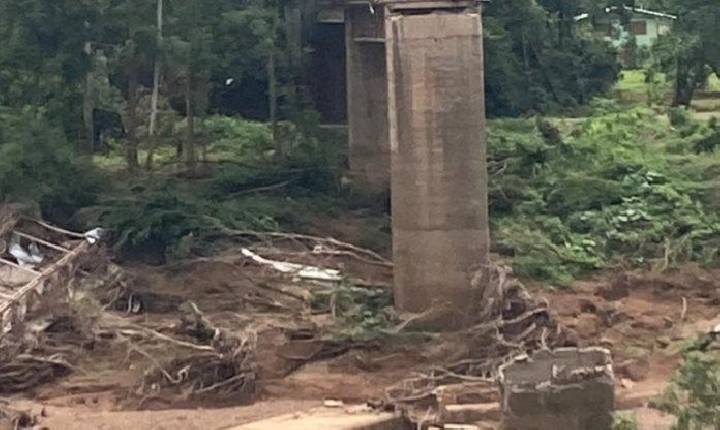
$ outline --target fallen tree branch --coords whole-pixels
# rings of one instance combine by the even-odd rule
[[[377,262],[383,263],[389,267],[392,267],[392,262],[373,251],[358,247],[349,243],[341,241],[337,239],[328,237],[321,237],[303,234],[275,232],[266,232],[247,230],[237,230],[229,228],[216,218],[206,216],[205,218],[217,228],[218,232],[224,235],[231,236],[254,237],[260,239],[282,239],[313,242],[317,244],[324,244],[356,253],[368,257]]]

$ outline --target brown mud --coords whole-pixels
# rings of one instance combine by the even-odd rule
[[[252,330],[258,334],[257,352],[259,401],[251,406],[238,406],[238,400],[213,398],[189,401],[179,397],[138,399],[132,395],[137,380],[153,363],[118,346],[99,342],[92,350],[84,352],[70,375],[4,400],[9,406],[36,416],[39,426],[50,429],[111,429],[132,428],[136,430],[172,428],[220,429],[262,418],[307,409],[327,399],[338,399],[351,404],[383,399],[385,389],[425,367],[454,361],[462,348],[450,333],[444,342],[379,342],[348,346],[330,342],[320,335],[321,328],[332,323],[332,314],[312,314],[306,304],[313,287],[277,276],[272,270],[250,264],[234,253],[221,258],[202,259],[160,268],[138,265],[126,268],[134,281],[112,307],[112,314],[135,324],[156,329],[176,323],[179,304],[192,300],[217,327],[234,332]],[[529,290],[536,297],[544,297],[559,321],[574,333],[579,346],[605,346],[612,351],[617,382],[617,408],[635,411],[639,421],[648,423],[645,428],[667,428],[667,418],[645,406],[663,391],[680,363],[680,351],[687,339],[720,323],[716,307],[720,302],[720,271],[708,271],[691,265],[664,273],[634,272],[603,273],[565,290],[530,285]],[[356,278],[380,285],[391,283],[391,268],[362,263],[348,256],[320,257],[290,249],[283,254],[265,255],[270,258],[337,267]]]

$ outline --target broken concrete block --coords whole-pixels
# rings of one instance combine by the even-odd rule
[[[537,430],[552,429],[575,430],[611,430],[613,421],[614,399],[614,380],[610,351],[600,348],[579,349],[575,348],[565,348],[554,351],[541,351],[532,356],[519,358],[500,368],[500,378],[502,397],[502,418],[503,428],[507,430]]]
[[[450,405],[465,404],[496,403],[500,401],[499,393],[496,385],[488,382],[479,382],[475,383],[468,383],[444,385],[437,388],[434,393],[440,406]]]
[[[461,423],[469,424],[484,420],[500,420],[500,407],[498,403],[488,403],[486,404],[472,404],[450,405],[444,407],[442,411],[442,422]]]

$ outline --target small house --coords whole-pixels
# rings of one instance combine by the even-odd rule
[[[602,37],[620,50],[623,63],[627,66],[635,57],[633,52],[637,49],[649,49],[660,36],[669,32],[677,16],[670,14],[637,7],[623,6],[625,7],[606,7],[601,14],[595,16],[585,13],[575,17],[575,21],[598,37]]]

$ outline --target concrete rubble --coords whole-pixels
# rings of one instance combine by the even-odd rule
[[[526,357],[519,358],[500,368],[501,399],[503,428],[507,430],[537,430],[552,429],[575,430],[610,430],[613,424],[614,400],[614,379],[610,351],[600,348],[579,349],[575,348],[565,348],[552,351],[539,351],[530,358]]]

